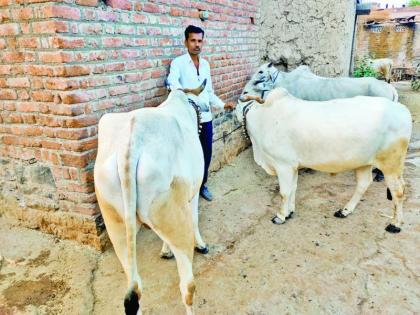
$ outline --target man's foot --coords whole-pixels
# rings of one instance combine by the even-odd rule
[[[208,201],[212,201],[213,197],[211,193],[206,186],[203,186],[200,190],[200,196],[204,198],[204,199]]]

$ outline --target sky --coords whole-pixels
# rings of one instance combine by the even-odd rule
[[[396,8],[402,7],[403,4],[407,4],[408,2],[408,0],[362,0],[363,3],[367,3],[372,2],[379,3],[381,8],[385,8],[386,6],[386,4],[388,4],[388,8],[392,8],[393,6]]]

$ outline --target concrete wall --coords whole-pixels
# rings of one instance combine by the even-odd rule
[[[351,0],[340,1],[330,0],[263,0],[261,7],[261,37],[260,56],[263,61],[272,61],[277,64],[281,64],[288,70],[294,69],[301,64],[308,64],[316,74],[331,76],[348,75],[351,55],[352,40],[354,25],[355,1]]]
[[[96,154],[98,119],[107,112],[127,111],[147,106],[157,106],[167,97],[164,82],[172,59],[185,52],[183,45],[183,32],[188,23],[201,26],[206,30],[204,55],[211,64],[215,91],[224,101],[233,100],[239,95],[249,76],[259,64],[258,49],[258,26],[252,23],[258,18],[259,0],[237,1],[228,0],[212,1],[176,1],[110,0],[104,1],[90,0],[0,0],[0,183],[0,212],[19,217],[26,225],[67,238],[100,247],[103,241],[103,226],[94,190],[93,168]],[[240,132],[227,115],[219,115],[215,121],[215,152],[213,170],[233,156],[243,144],[239,136]],[[209,20],[204,22],[199,19],[199,10],[209,10]]]

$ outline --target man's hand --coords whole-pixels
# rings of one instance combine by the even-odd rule
[[[227,110],[231,110],[235,109],[236,105],[234,102],[227,102],[226,104],[225,102],[224,109]]]

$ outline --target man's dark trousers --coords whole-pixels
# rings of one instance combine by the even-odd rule
[[[205,164],[204,167],[204,175],[201,188],[202,187],[206,184],[208,176],[208,171],[211,160],[212,154],[212,148],[213,134],[212,121],[208,121],[210,122],[205,122],[201,124],[202,127],[200,136],[200,140],[203,151]]]

